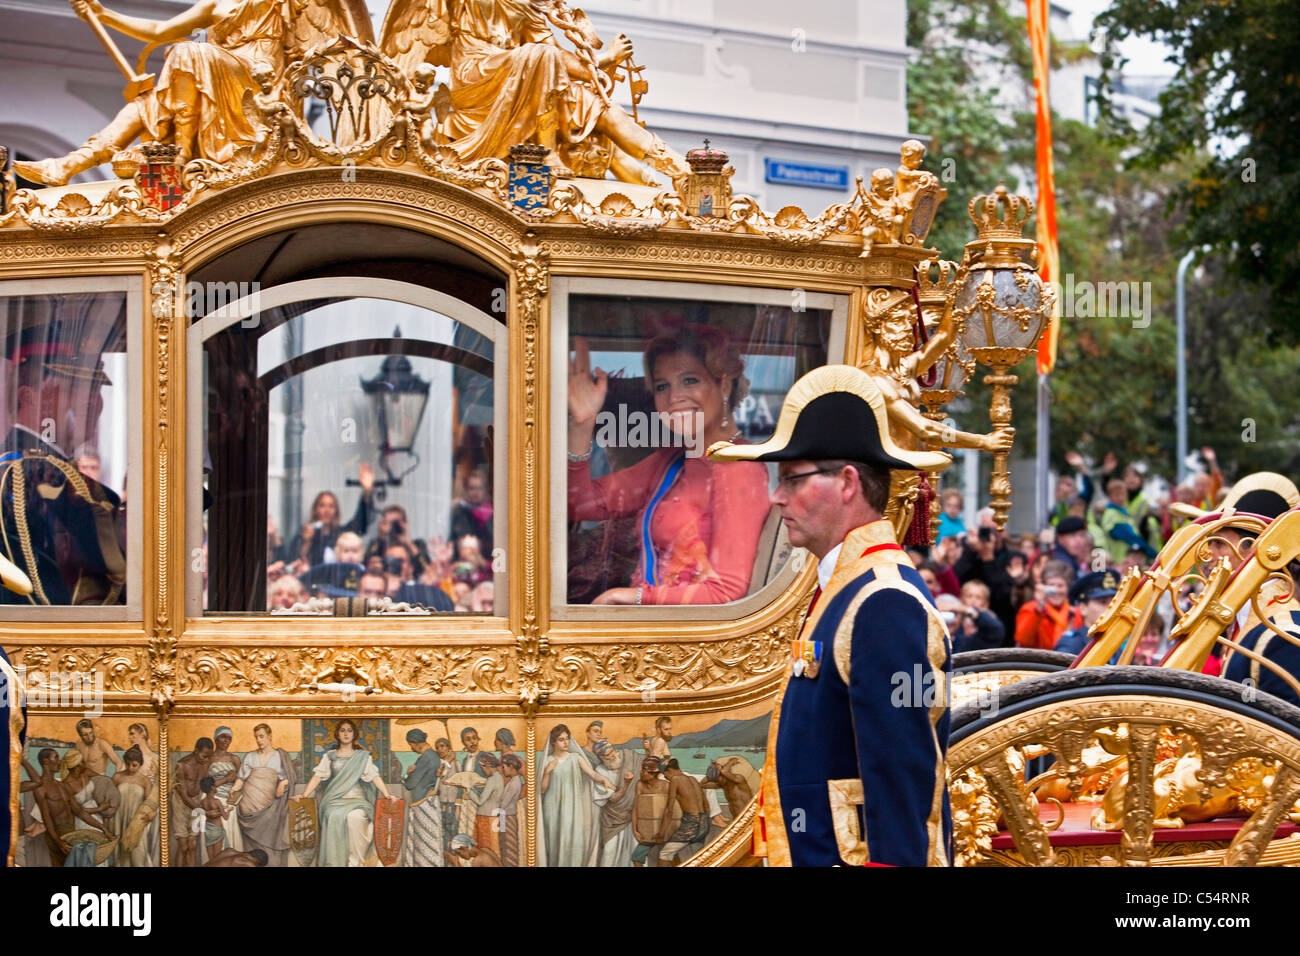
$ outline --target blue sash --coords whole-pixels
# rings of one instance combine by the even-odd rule
[[[646,582],[651,586],[655,586],[659,583],[656,570],[657,558],[651,537],[651,523],[655,509],[662,498],[675,482],[681,473],[685,462],[685,451],[672,460],[659,481],[643,515],[641,525],[641,538]]]

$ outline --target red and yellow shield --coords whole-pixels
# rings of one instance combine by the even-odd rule
[[[388,867],[396,865],[400,857],[404,836],[406,802],[401,799],[387,800],[381,797],[376,800],[374,815],[374,829],[373,838],[375,853],[383,866]]]

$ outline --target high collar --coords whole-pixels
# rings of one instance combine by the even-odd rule
[[[839,553],[831,578],[832,584],[835,579],[844,575],[855,576],[852,571],[866,549],[884,544],[898,545],[892,523],[888,519],[881,518],[855,528],[848,533],[839,547]]]

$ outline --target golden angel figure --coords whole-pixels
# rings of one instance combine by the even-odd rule
[[[547,160],[561,176],[570,172],[564,160],[581,152],[584,142],[597,135],[610,141],[610,165],[616,177],[625,182],[651,182],[640,161],[675,179],[690,172],[683,158],[608,99],[604,84],[612,85],[612,72],[632,56],[631,42],[622,34],[604,50],[582,13],[569,11],[561,0],[393,0],[381,30],[380,48],[409,75],[422,62],[450,68],[451,113],[444,126],[450,144],[466,163],[489,157],[505,159],[511,146],[533,141],[552,150]],[[581,55],[560,47],[551,31],[554,22],[579,48]]]
[[[103,7],[98,0],[71,0],[75,10],[82,19],[97,18],[103,25],[151,45],[172,43],[154,85],[129,101],[108,125],[78,149],[61,158],[14,164],[20,176],[49,185],[61,185],[73,176],[105,161],[138,138],[177,145],[180,163],[197,157],[227,164],[252,150],[259,138],[243,107],[244,92],[255,89],[254,70],[282,78],[286,64],[319,42],[343,35],[362,41],[373,41],[373,32],[363,0],[203,0],[167,21],[156,21],[127,16]],[[195,30],[207,28],[207,43],[186,40]]]
[[[878,315],[868,315],[867,329],[869,340],[862,368],[872,375],[886,400],[891,433],[900,435],[909,434],[914,441],[938,447],[972,448],[995,454],[1010,452],[1015,430],[1007,425],[983,435],[958,431],[928,419],[919,411],[920,393],[917,377],[928,372],[955,340],[955,325],[951,304],[947,306],[936,330],[923,347],[916,348],[914,325],[916,310],[910,297],[892,300]]]

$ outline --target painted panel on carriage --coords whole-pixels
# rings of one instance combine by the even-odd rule
[[[57,866],[144,867],[160,865],[158,783],[158,721],[152,717],[59,715],[29,711],[27,739],[22,761],[19,836],[15,857],[18,866],[45,867]]]
[[[224,720],[173,718],[169,731],[172,746],[171,865],[320,867],[339,866],[517,866],[523,864],[526,828],[524,720],[505,718],[238,718]]]
[[[537,767],[539,797],[538,864],[545,866],[677,866],[713,842],[758,793],[771,710],[771,701],[723,714],[667,714],[636,716],[577,717],[539,721]]]

